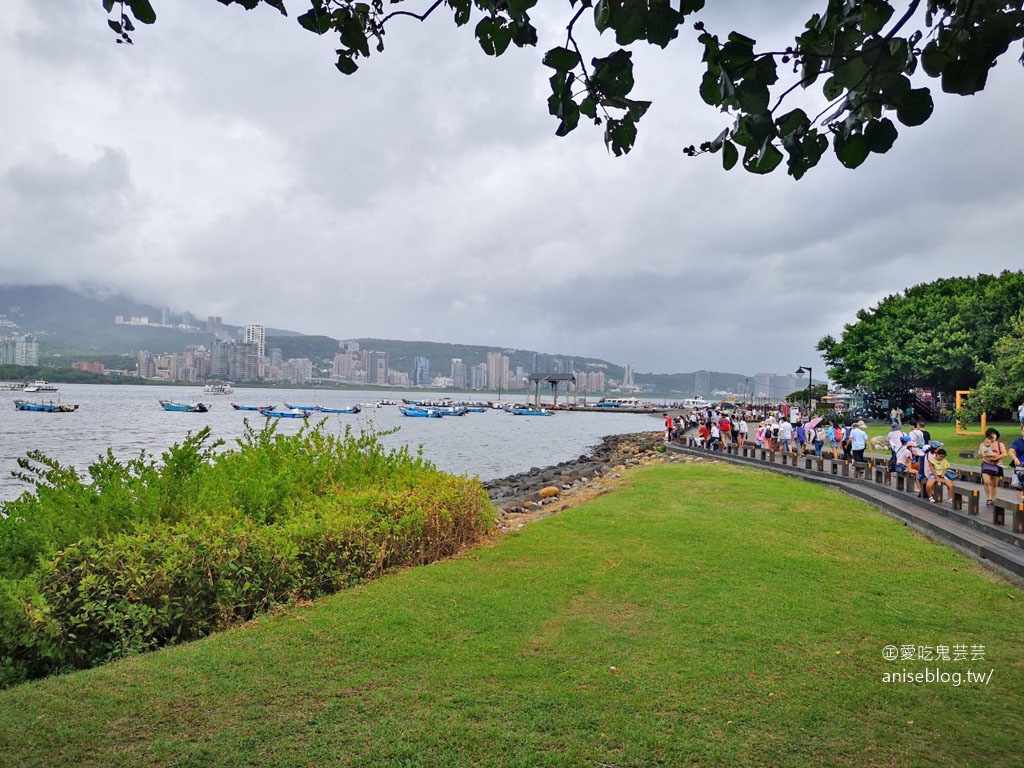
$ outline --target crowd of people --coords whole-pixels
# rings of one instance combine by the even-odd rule
[[[749,444],[768,450],[800,455],[829,456],[835,460],[864,461],[869,442],[866,424],[861,420],[853,421],[833,412],[827,419],[815,418],[805,422],[800,418],[791,421],[788,413],[778,410],[757,414],[747,411],[722,412],[710,408],[681,417],[666,416],[666,441],[684,440],[688,446],[713,452],[725,450],[730,444],[739,447]],[[952,503],[954,482],[959,474],[950,464],[946,450],[942,443],[932,439],[922,419],[906,425],[894,418],[885,439],[890,450],[889,469],[899,475],[916,474],[922,496],[932,503],[941,503],[935,491],[944,486],[946,502]],[[1011,487],[1017,490],[1020,503],[1024,503],[1024,421],[1021,421],[1021,434],[1008,447],[1002,443],[998,429],[989,428],[978,450],[987,506],[993,505],[1004,470],[1003,461],[1009,459],[1012,474]]]

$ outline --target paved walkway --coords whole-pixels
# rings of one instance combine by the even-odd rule
[[[933,504],[920,497],[916,484],[889,472],[885,466],[888,457],[871,457],[863,464],[832,460],[826,457],[804,457],[768,451],[749,445],[742,449],[732,446],[727,450],[709,451],[673,442],[666,445],[670,451],[752,466],[832,486],[874,505],[935,540],[953,546],[1018,584],[1024,587],[1024,506],[1018,504],[1016,491],[1002,486],[993,506],[986,506],[977,467],[955,465],[962,477],[955,484],[954,503]]]

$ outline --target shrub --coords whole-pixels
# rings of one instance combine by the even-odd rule
[[[443,474],[406,448],[386,451],[374,433],[327,435],[318,427],[285,437],[271,426],[259,432],[248,429],[235,450],[217,454],[206,429],[166,451],[159,464],[144,455],[122,465],[109,452],[88,469],[92,484],[43,456],[34,455],[37,495],[26,494],[7,508],[12,517],[0,522],[0,557],[11,558],[0,579],[0,687],[65,668],[79,668],[189,640],[252,618],[274,605],[297,598],[316,597],[378,575],[393,567],[426,563],[457,552],[479,540],[493,525],[493,509],[479,480]]]

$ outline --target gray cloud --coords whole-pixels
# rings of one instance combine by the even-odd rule
[[[637,96],[654,100],[633,153],[617,160],[604,151],[599,129],[586,125],[558,140],[545,105],[548,72],[539,63],[544,46],[559,43],[565,22],[550,8],[537,9],[543,44],[493,60],[481,54],[469,30],[455,30],[446,15],[392,27],[384,54],[375,54],[353,78],[335,72],[332,40],[311,35],[269,9],[247,12],[213,3],[160,3],[158,24],[138,31],[134,47],[115,46],[98,2],[74,5],[56,15],[27,0],[17,0],[0,22],[0,85],[10,104],[0,117],[0,278],[81,284],[100,275],[142,299],[241,322],[257,321],[311,333],[443,340],[601,357],[658,373],[703,368],[751,372],[818,363],[814,343],[890,293],[937,277],[1023,267],[1017,242],[1022,210],[1020,71],[1008,61],[996,68],[987,92],[968,99],[937,95],[936,115],[921,128],[905,129],[892,151],[851,172],[829,159],[802,181],[721,171],[718,157],[685,158],[681,148],[718,134],[726,120],[699,101],[700,50],[690,29],[668,50],[637,50]],[[709,24],[720,36],[737,27],[774,46],[820,5],[805,1],[759,5],[713,2]],[[586,36],[588,56],[607,51],[613,40]],[[794,94],[794,103],[820,110],[812,95]]]

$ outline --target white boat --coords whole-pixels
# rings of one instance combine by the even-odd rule
[[[55,386],[50,384],[46,381],[38,380],[25,385],[22,391],[26,393],[56,393],[60,390]]]
[[[234,391],[230,384],[222,383],[211,383],[204,386],[203,393],[213,395],[223,395],[232,394]]]
[[[696,397],[694,398],[688,398],[682,401],[681,408],[685,410],[703,410],[712,407],[712,403],[701,397]]]

